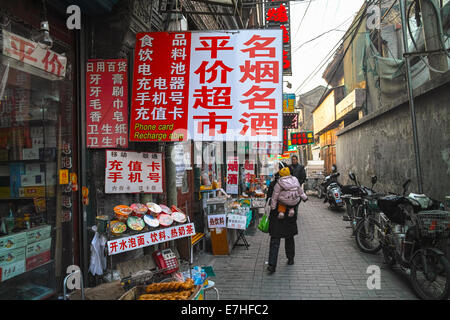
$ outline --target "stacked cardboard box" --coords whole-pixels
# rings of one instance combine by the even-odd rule
[[[51,235],[51,225],[44,225],[30,230],[2,237],[0,237],[0,282],[5,281],[48,262],[51,258],[51,244],[52,240]]]

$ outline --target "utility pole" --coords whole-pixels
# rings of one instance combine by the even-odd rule
[[[407,86],[412,126],[414,146],[416,167],[416,171],[418,187],[418,191],[421,195],[423,193],[422,182],[422,174],[420,158],[420,152],[418,140],[417,129],[416,116],[414,102],[412,83],[410,67],[410,62],[408,53],[408,41],[407,37],[406,16],[406,0],[398,0],[400,8],[402,29],[404,51],[404,55],[406,70]]]
[[[434,9],[433,6],[440,7],[436,0],[420,0],[420,8],[422,15],[422,22],[424,31],[425,45],[425,50],[428,51],[444,49],[441,44],[440,38],[441,36],[438,31],[439,24],[438,22],[438,18]],[[447,55],[444,53],[433,53],[428,55],[428,59],[430,66],[438,70],[443,71],[448,71]],[[431,79],[435,78],[441,74],[430,70],[430,75]]]

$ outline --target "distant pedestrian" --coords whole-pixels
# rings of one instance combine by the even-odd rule
[[[297,178],[300,184],[300,186],[303,186],[303,184],[306,180],[306,173],[305,169],[303,165],[299,164],[297,155],[293,155],[291,158],[291,165],[290,167],[291,171],[291,175]],[[296,216],[298,213],[298,207],[297,205],[294,209]]]
[[[278,254],[281,238],[285,238],[285,250],[289,265],[294,264],[295,248],[294,236],[298,234],[297,221],[297,211],[290,215],[290,214],[279,216],[278,205],[284,198],[283,194],[280,199],[283,184],[281,181],[286,180],[293,184],[298,191],[299,196],[303,195],[304,200],[308,200],[296,179],[291,176],[286,164],[280,162],[279,167],[279,171],[275,176],[269,187],[268,194],[268,198],[271,197],[271,211],[269,217],[269,232],[270,236],[269,261],[268,271],[271,273],[275,272],[278,258]],[[285,200],[290,206],[294,203]]]
[[[294,154],[291,158],[291,161],[292,163],[290,167],[291,167],[291,174],[297,178],[301,186],[306,180],[306,174],[305,169],[303,165],[299,164],[298,159],[299,158],[295,155]]]

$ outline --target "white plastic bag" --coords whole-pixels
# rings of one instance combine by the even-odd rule
[[[91,255],[89,271],[94,275],[102,275],[105,268],[106,270],[106,257],[104,253],[105,246],[107,241],[105,236],[100,234],[96,232],[92,240],[91,245]]]

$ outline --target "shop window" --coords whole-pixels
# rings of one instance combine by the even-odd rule
[[[72,168],[71,148],[72,134],[72,82],[39,69],[26,63],[19,62],[11,56],[0,55],[0,220],[0,299],[43,299],[56,293],[56,268],[63,269],[62,258],[66,251],[72,253],[70,248],[63,248],[63,224],[71,219],[72,191],[68,183],[69,178],[68,174]]]

